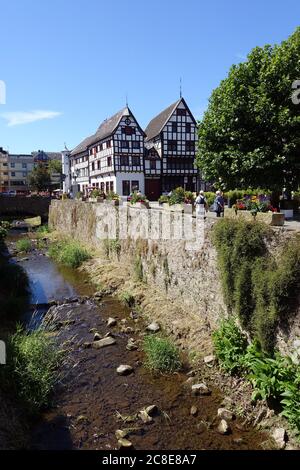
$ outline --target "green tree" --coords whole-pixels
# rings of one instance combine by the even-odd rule
[[[59,160],[57,160],[53,159],[55,160],[50,160],[48,166],[50,174],[55,173],[62,173],[62,162]]]
[[[39,191],[49,190],[51,186],[51,179],[49,171],[45,164],[38,164],[33,170],[30,175],[29,178],[29,185],[31,189]]]
[[[208,109],[199,125],[199,139],[197,161],[207,180],[219,181],[223,188],[267,187],[274,190],[278,190],[285,186],[295,190],[300,184],[300,105],[295,105],[292,101],[292,83],[300,77],[300,27],[287,40],[276,46],[255,47],[249,54],[247,61],[231,67],[228,77],[212,92]]]

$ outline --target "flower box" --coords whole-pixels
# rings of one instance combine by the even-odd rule
[[[144,201],[146,202],[137,202],[133,204],[131,204],[131,207],[134,207],[140,209],[149,209],[150,207],[150,206],[148,201]]]
[[[284,226],[285,217],[283,213],[273,212],[258,212],[254,217],[251,212],[246,210],[238,210],[226,208],[225,209],[224,217],[241,218],[249,221],[254,220],[261,222],[263,222],[268,225],[275,226]]]
[[[105,200],[105,201],[108,205],[115,206],[119,206],[120,204],[120,203],[119,199],[113,199],[111,200]]]
[[[89,202],[95,203],[99,203],[104,201],[104,198],[102,197],[94,197],[96,198],[90,197],[89,200]]]

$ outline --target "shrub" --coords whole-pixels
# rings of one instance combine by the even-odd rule
[[[221,366],[226,370],[232,374],[238,373],[245,376],[250,382],[253,388],[252,400],[275,400],[282,408],[281,415],[287,418],[291,425],[300,430],[300,378],[299,355],[295,358],[287,357],[282,356],[279,352],[275,352],[273,356],[264,353],[257,342],[253,342],[247,346],[246,338],[237,326],[233,319],[229,319],[222,322],[219,328],[213,333],[213,340],[216,354]]]
[[[10,223],[6,221],[0,221],[0,243],[6,238],[8,231],[10,228]]]
[[[28,238],[23,238],[25,239],[21,239],[16,242],[16,248],[18,252],[24,252],[26,253],[30,251],[32,247],[31,240]]]
[[[169,204],[171,205],[184,203],[185,197],[185,190],[181,187],[179,187],[172,191],[170,198],[169,196]]]
[[[146,357],[145,366],[151,370],[155,370],[163,372],[173,372],[181,368],[181,364],[179,352],[177,348],[169,339],[151,335],[145,337],[143,347]]]
[[[61,242],[57,242],[52,244],[49,249],[49,253],[50,257],[57,261],[59,263],[70,267],[75,268],[79,267],[82,263],[90,258],[90,253],[78,243],[74,241],[63,241]]]
[[[6,388],[13,389],[19,399],[26,403],[28,412],[35,413],[42,408],[49,405],[52,392],[58,376],[57,369],[59,362],[59,354],[53,341],[41,330],[29,333],[24,331],[19,325],[15,334],[9,338],[7,346],[8,354],[7,353],[8,361],[7,366],[3,366],[2,374],[5,376],[2,378]]]
[[[216,354],[223,368],[232,374],[240,371],[243,367],[242,359],[247,349],[247,338],[240,330],[236,324],[235,319],[231,317],[231,319],[222,321],[219,328],[213,334],[212,338]]]
[[[140,192],[134,191],[134,192],[130,200],[130,203],[133,205],[139,202],[147,205],[148,203],[148,201],[145,195],[141,194]]]
[[[109,191],[111,192],[108,192],[106,199],[110,201],[114,201],[112,200],[118,201],[120,200],[120,196],[116,193],[113,191]]]

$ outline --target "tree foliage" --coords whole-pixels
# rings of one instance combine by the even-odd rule
[[[247,61],[231,67],[228,77],[212,92],[208,109],[199,125],[199,144],[197,161],[207,180],[219,181],[223,188],[268,187],[275,190],[285,186],[295,190],[300,184],[300,105],[295,105],[292,101],[292,85],[295,80],[300,79],[300,27],[287,40],[273,47],[268,45],[254,48],[248,56]]]
[[[51,179],[49,171],[46,165],[40,164],[38,164],[33,170],[30,175],[29,178],[29,184],[32,189],[39,191],[43,191],[48,190],[51,186]]]

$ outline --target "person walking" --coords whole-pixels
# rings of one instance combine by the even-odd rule
[[[216,197],[214,203],[214,211],[216,212],[216,216],[219,217],[223,216],[224,212],[224,199],[220,190],[216,192]]]
[[[206,218],[205,214],[207,211],[208,210],[207,203],[205,196],[204,191],[201,190],[198,194],[198,195],[195,201],[196,209],[196,216],[200,216],[204,218],[204,219]]]

